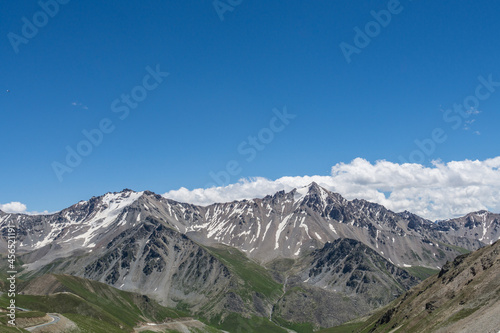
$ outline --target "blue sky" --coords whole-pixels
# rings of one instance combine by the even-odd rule
[[[443,116],[449,108],[475,94],[481,78],[500,83],[499,2],[414,1],[402,0],[398,5],[392,1],[242,1],[221,17],[211,1],[123,1],[119,2],[73,1],[59,5],[58,12],[40,23],[37,33],[20,43],[12,42],[14,34],[23,39],[23,18],[44,20],[38,1],[12,1],[3,3],[0,13],[0,56],[1,62],[0,97],[2,160],[0,167],[0,203],[18,201],[27,205],[29,211],[55,211],[92,196],[128,188],[162,193],[180,188],[202,188],[214,182],[210,173],[228,172],[227,162],[234,161],[224,185],[249,177],[279,178],[284,176],[329,175],[333,166],[360,157],[372,163],[380,159],[402,164],[401,157],[430,167],[431,160],[458,161],[498,157],[500,87],[480,88],[482,94],[491,93],[463,117],[445,121]],[[68,147],[75,149],[85,137],[81,131],[97,129],[102,119],[108,119],[114,130],[103,135],[101,142],[60,180],[54,171],[54,161],[64,166]],[[366,24],[375,20],[370,11],[386,10],[395,5],[390,22],[374,33],[369,44],[352,54],[348,63],[339,45],[344,42],[355,47],[355,26],[364,31]],[[141,91],[148,68],[168,73],[123,120],[115,110],[123,94]],[[416,140],[431,140],[434,129],[441,129],[447,140],[430,145],[423,161],[418,160]],[[269,131],[270,123],[284,108],[296,117],[284,124],[274,121],[281,131]],[[259,136],[268,140],[251,154],[249,136]]]

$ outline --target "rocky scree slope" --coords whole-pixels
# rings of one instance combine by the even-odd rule
[[[491,245],[469,254],[459,256],[445,265],[438,275],[431,277],[409,291],[367,321],[363,328],[357,330],[361,332],[498,332],[500,328],[500,268],[500,240]]]

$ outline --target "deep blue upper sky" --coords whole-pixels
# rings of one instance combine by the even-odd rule
[[[383,159],[395,162],[408,160],[417,147],[415,140],[429,139],[434,129],[441,128],[448,139],[425,156],[424,165],[437,158],[444,161],[491,158],[498,155],[500,108],[500,87],[496,87],[467,118],[448,112],[448,122],[442,118],[447,109],[475,94],[479,75],[500,83],[500,1],[401,1],[389,24],[372,33],[371,43],[351,56],[351,63],[347,62],[339,46],[342,42],[354,45],[355,27],[362,29],[374,19],[370,12],[386,9],[391,1],[243,1],[220,18],[211,1],[73,1],[60,6],[59,11],[44,24],[38,1],[11,1],[2,3],[0,14],[0,96],[2,160],[0,167],[0,202],[21,201],[32,210],[58,210],[91,196],[127,188],[138,190],[148,189],[160,193],[183,186],[189,188],[204,187],[211,182],[210,172],[225,170],[228,161],[236,160],[240,169],[227,181],[232,183],[243,177],[261,176],[273,179],[288,175],[329,174],[332,165],[359,157],[372,161]],[[104,135],[101,143],[60,181],[53,169],[53,161],[65,164],[67,145],[75,149],[84,138],[82,130],[93,130],[105,117],[111,121],[114,131]],[[143,84],[147,65],[154,69],[157,65],[170,75],[123,119],[111,109],[112,102]],[[248,136],[266,135],[275,108],[282,109],[297,116],[249,161],[250,153],[240,154],[237,147],[249,149]],[[23,16],[32,22],[34,14],[41,26],[36,34],[16,45],[10,32],[22,38]],[[490,91],[482,87],[482,96]],[[127,105],[119,101],[115,108]],[[420,162],[414,153],[412,162]]]

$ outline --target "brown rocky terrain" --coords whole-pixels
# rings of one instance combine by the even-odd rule
[[[487,332],[496,333],[500,331],[500,241],[469,254],[459,256],[454,260],[447,263],[437,275],[431,277],[412,289],[368,320],[362,329],[356,331],[361,332],[465,332]]]

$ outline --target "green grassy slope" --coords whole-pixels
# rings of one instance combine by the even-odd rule
[[[105,284],[72,276],[62,275],[54,275],[65,291],[58,293],[44,296],[36,295],[16,295],[16,306],[45,313],[60,313],[72,320],[85,331],[94,333],[105,332],[130,332],[139,322],[160,322],[168,318],[176,318],[189,315],[187,313],[167,308],[160,305],[155,301],[145,296],[122,291]],[[0,298],[0,306],[5,307],[8,301],[4,293]],[[2,332],[5,327],[0,327]],[[20,311],[17,315],[23,315]]]
[[[223,263],[233,274],[239,278],[239,283],[232,291],[240,296],[244,301],[249,303],[253,302],[252,296],[258,294],[264,297],[272,303],[278,300],[282,293],[283,286],[275,281],[267,269],[251,260],[243,253],[233,248],[226,246],[218,246],[216,247],[207,247],[207,250]],[[253,332],[286,333],[286,330],[280,327],[275,323],[266,318],[256,316],[252,316],[248,318],[235,313],[232,313],[222,319],[218,316],[210,320],[211,325],[230,332]]]
[[[421,266],[411,266],[413,267],[409,267],[403,268],[407,271],[412,275],[422,280],[422,281],[433,275],[437,274],[439,271],[438,269],[434,269]]]
[[[243,284],[238,292],[242,297],[248,296],[248,292],[255,291],[271,299],[277,297],[281,294],[282,285],[274,281],[269,272],[265,268],[251,260],[243,253],[233,248],[226,246],[221,246],[217,247],[207,247],[207,249],[225,265],[231,272],[240,277],[243,282]]]

